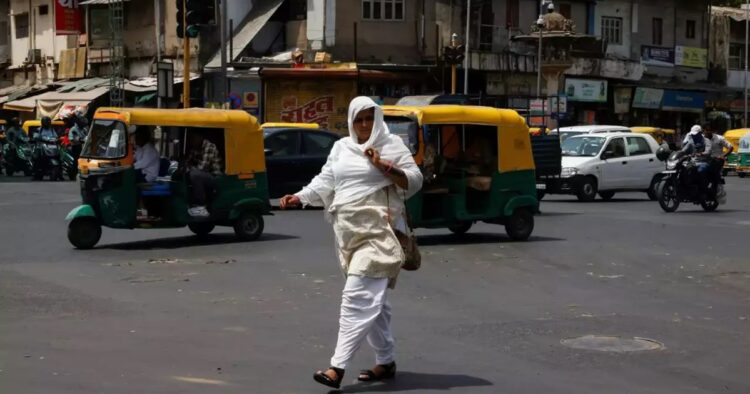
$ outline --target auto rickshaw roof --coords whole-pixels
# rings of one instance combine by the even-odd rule
[[[41,120],[28,120],[24,122],[23,123],[21,127],[24,132],[27,133],[31,127],[41,127]],[[53,120],[52,123],[53,126],[65,126],[65,122],[61,120]]]
[[[458,105],[441,105],[416,106],[383,106],[384,114],[391,116],[405,116],[416,117],[420,124],[473,124],[506,126],[510,125],[527,127],[524,120],[516,111],[508,109],[502,109],[480,106]]]
[[[632,127],[628,127],[633,131],[631,132],[640,133],[644,133],[649,134],[654,133],[660,131],[664,131],[664,130],[658,127],[646,126],[634,126]]]
[[[745,135],[746,133],[750,133],[750,128],[745,128],[741,129],[735,129],[729,130],[724,133],[724,137],[727,138],[736,138],[738,139]]]
[[[295,123],[273,122],[268,122],[261,125],[261,128],[265,129],[270,128],[294,128],[315,129],[320,129],[320,125],[316,123]]]
[[[200,108],[174,109],[130,108],[99,108],[94,116],[94,119],[109,119],[118,118],[131,125],[178,127],[216,128],[230,130],[239,130],[237,126],[246,126],[239,129],[245,132],[261,132],[256,118],[241,110],[231,110]],[[249,123],[252,127],[246,127]]]

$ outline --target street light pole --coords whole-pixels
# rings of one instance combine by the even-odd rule
[[[467,7],[466,28],[465,43],[464,41],[465,48],[464,71],[464,94],[468,96],[468,89],[469,67],[470,62],[469,57],[470,30],[471,12],[471,0],[467,0]]]
[[[748,124],[748,45],[750,28],[748,19],[750,16],[750,0],[746,0],[745,7],[745,50],[744,69],[745,67],[744,78],[744,109],[743,128],[747,128]]]

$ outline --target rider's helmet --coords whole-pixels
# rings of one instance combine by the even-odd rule
[[[41,118],[41,127],[44,128],[51,128],[52,124],[52,121],[50,117],[46,116],[45,116]]]
[[[656,152],[656,156],[658,160],[662,161],[666,161],[669,157],[671,153],[669,148],[662,146],[661,145]]]

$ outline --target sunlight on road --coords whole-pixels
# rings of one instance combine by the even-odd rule
[[[173,379],[183,382],[198,384],[210,385],[225,386],[230,384],[224,381],[220,380],[201,378],[192,377],[178,376],[172,376]]]

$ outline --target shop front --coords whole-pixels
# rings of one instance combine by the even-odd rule
[[[631,118],[629,122],[631,126],[642,126],[663,127],[670,128],[665,123],[669,117],[662,113],[661,107],[664,94],[664,90],[660,89],[644,87],[636,87],[633,94]]]
[[[587,125],[617,123],[617,119],[612,110],[613,105],[608,105],[608,99],[609,95],[608,88],[608,80],[588,79],[566,78],[565,83],[565,95],[567,99],[567,111],[569,112],[574,123],[581,125]]]
[[[693,125],[702,123],[705,119],[704,109],[705,111],[706,96],[705,92],[693,91],[664,90],[661,108],[663,112],[669,112],[667,118],[663,120],[661,127],[665,127],[675,129],[679,133],[683,133]]]

